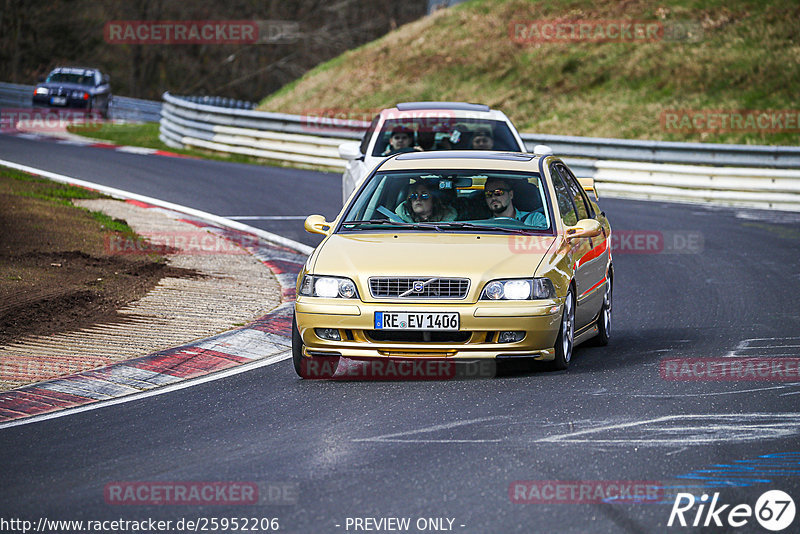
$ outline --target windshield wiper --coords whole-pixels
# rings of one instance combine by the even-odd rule
[[[463,228],[470,229],[493,230],[497,230],[520,234],[528,235],[529,231],[537,230],[531,227],[531,229],[510,228],[488,225],[483,225],[466,222],[439,222],[438,225],[449,228]]]
[[[352,229],[365,229],[363,225],[384,225],[397,226],[405,228],[422,229],[432,229],[438,231],[443,231],[434,225],[438,223],[413,223],[393,221],[388,219],[372,219],[370,220],[343,221],[342,226],[349,230]]]

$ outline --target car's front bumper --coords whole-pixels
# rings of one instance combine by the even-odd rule
[[[296,322],[308,356],[341,356],[354,359],[395,358],[435,358],[458,359],[508,358],[525,357],[542,360],[553,360],[554,347],[560,324],[562,299],[511,302],[481,301],[477,303],[444,304],[435,302],[408,302],[366,303],[359,300],[328,299],[299,296],[295,304]],[[425,341],[423,331],[405,332],[396,336],[393,331],[381,331],[388,340],[378,340],[374,328],[375,312],[399,312],[459,312],[460,326],[458,333],[441,333],[432,335],[446,338],[435,341]],[[525,331],[524,339],[516,342],[505,343],[498,341],[499,333],[505,331]],[[341,341],[325,340],[317,335],[316,329],[338,329]]]
[[[80,99],[67,96],[63,103],[55,103],[52,99],[53,97],[49,95],[33,95],[32,102],[33,106],[38,107],[63,108],[82,109],[86,109],[90,107],[91,98],[89,99]]]

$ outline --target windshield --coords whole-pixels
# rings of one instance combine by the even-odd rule
[[[90,74],[78,74],[72,73],[59,72],[50,74],[46,80],[47,83],[69,83],[90,86],[94,86],[94,76]]]
[[[521,149],[507,124],[502,121],[472,118],[438,117],[423,116],[414,118],[388,119],[384,123],[372,153],[376,157],[388,156],[396,153],[417,150],[425,151],[448,150],[493,150],[521,152]]]
[[[543,183],[538,174],[457,170],[379,172],[373,175],[351,204],[339,229],[347,231],[377,230],[391,228],[392,232],[405,230],[416,231],[423,229],[438,231],[488,230],[510,232],[549,232],[551,228],[551,216]]]

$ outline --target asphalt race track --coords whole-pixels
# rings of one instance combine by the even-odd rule
[[[304,217],[316,212],[333,219],[341,208],[341,174],[304,171],[294,169],[230,163],[178,157],[146,156],[93,147],[62,144],[54,140],[32,140],[16,136],[0,135],[0,158],[19,163],[179,204],[223,216],[258,217],[266,216],[270,219],[246,219],[241,222],[311,245],[319,244],[321,237],[306,233],[302,225]],[[286,219],[274,217],[296,217]]]
[[[688,380],[684,374],[669,375],[666,359],[768,357],[774,365],[800,356],[800,215],[600,198],[618,236],[612,338],[608,348],[579,346],[569,372],[519,372],[498,378],[450,381],[300,381],[288,361],[161,395],[68,416],[0,430],[0,517],[54,520],[200,520],[214,518],[278,518],[281,532],[360,532],[354,519],[410,518],[409,532],[444,530],[467,533],[514,532],[690,532],[700,528],[666,527],[677,493],[719,494],[719,503],[732,505],[719,517],[724,522],[734,504],[754,505],[766,490],[785,490],[800,507],[800,393],[795,362],[794,381],[772,379]],[[276,216],[335,215],[340,197],[339,175],[296,170],[132,154],[1,135],[0,158],[224,215]],[[261,488],[259,504],[151,505],[108,503],[109,484],[149,482],[249,482]],[[658,495],[643,503],[605,493],[605,500],[565,496],[534,498],[532,488],[566,487],[582,481],[585,485],[658,486]],[[310,244],[318,242],[302,230],[302,219],[261,219],[242,222]],[[753,516],[738,532],[766,532]],[[690,526],[698,510],[696,506],[684,514]],[[713,527],[708,532],[731,531],[731,526]]]

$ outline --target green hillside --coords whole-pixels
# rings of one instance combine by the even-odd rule
[[[315,68],[299,80],[264,99],[259,109],[304,114],[321,110],[335,110],[359,118],[402,101],[429,100],[454,100],[485,103],[506,112],[521,131],[568,135],[713,142],[797,145],[800,138],[800,5],[797,1],[693,0],[636,0],[608,3],[584,0],[476,0],[433,14]],[[624,42],[600,42],[584,39],[532,42],[548,22],[593,21],[592,29],[612,38],[613,22],[621,20],[663,25],[662,34],[649,39],[630,38]],[[730,132],[701,132],[675,120],[674,110],[700,110],[703,119],[714,120],[713,113],[741,117]],[[777,121],[756,123],[741,111],[786,110]],[[680,28],[693,30],[688,37],[680,35]]]

